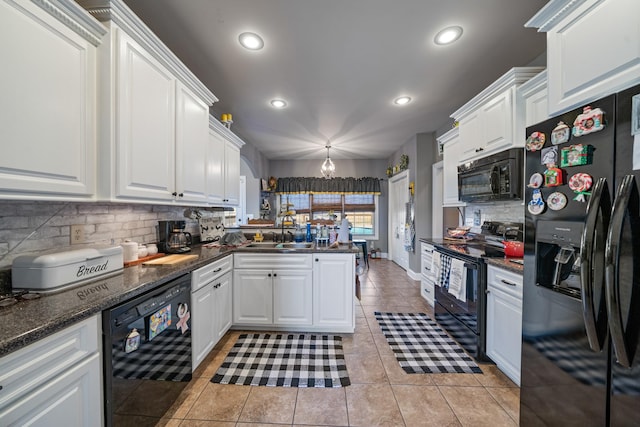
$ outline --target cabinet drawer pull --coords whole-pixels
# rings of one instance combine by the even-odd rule
[[[216,273],[222,270],[222,267],[220,267],[218,268],[213,270],[213,273]]]
[[[483,151],[485,149],[481,147],[476,149],[475,150],[476,153],[479,152]]]
[[[506,281],[508,280],[501,279],[501,282],[509,286],[517,286],[517,284],[512,282]]]

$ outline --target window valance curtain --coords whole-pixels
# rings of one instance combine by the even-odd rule
[[[371,194],[380,195],[380,179],[368,177],[360,178],[334,178],[330,179],[311,177],[286,177],[284,178],[278,178],[275,192],[282,194],[292,194],[309,193],[314,194],[329,193],[352,194]]]

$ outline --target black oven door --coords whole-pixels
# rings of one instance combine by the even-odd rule
[[[486,267],[483,261],[473,260],[469,257],[461,257],[453,254],[438,252],[439,247],[435,252],[463,262],[464,268],[460,286],[453,287],[445,280],[437,279],[435,289],[435,300],[434,309],[436,321],[471,355],[479,360],[486,360],[485,352],[486,332],[485,322],[486,300],[485,290],[486,286]]]

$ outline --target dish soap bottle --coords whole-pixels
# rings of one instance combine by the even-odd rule
[[[311,226],[310,222],[307,222],[306,225],[306,242],[312,242],[313,240],[311,232]]]

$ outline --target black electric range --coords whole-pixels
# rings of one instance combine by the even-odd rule
[[[445,239],[433,242],[435,247],[435,256],[439,257],[438,261],[439,269],[436,274],[434,311],[436,320],[466,351],[478,360],[489,360],[486,355],[486,296],[487,278],[485,257],[504,257],[503,240],[522,240],[523,223],[512,223],[485,221],[482,225],[480,233],[473,235],[471,239]],[[456,263],[458,267],[457,273],[453,273]],[[457,276],[457,280],[452,279]]]

